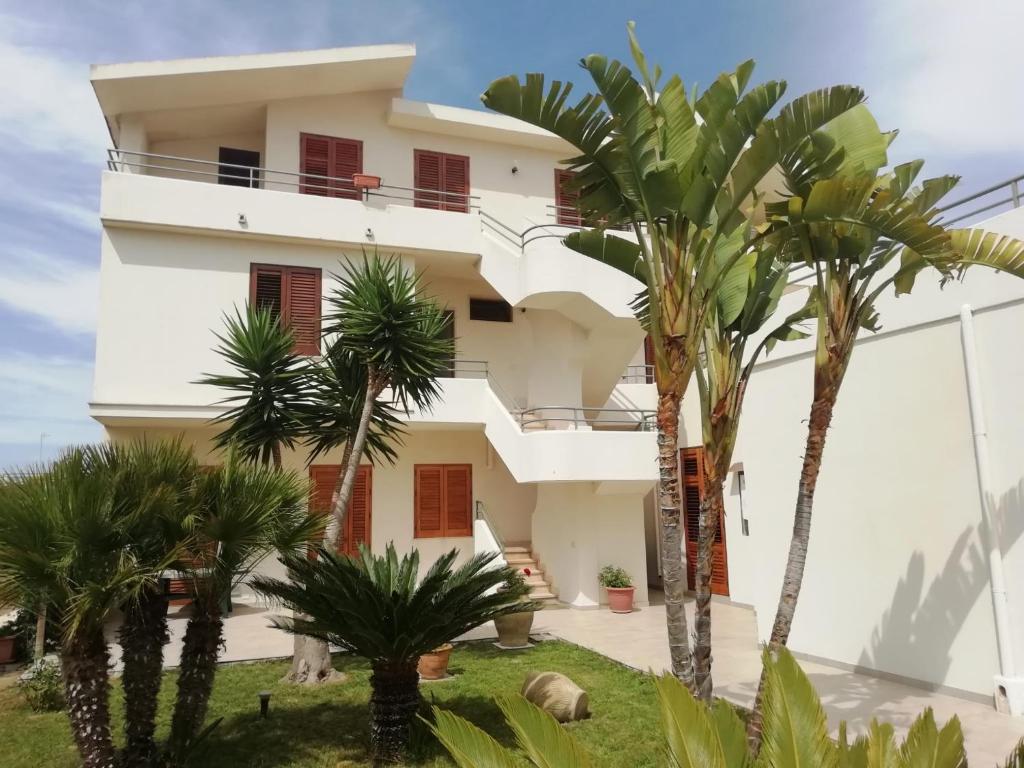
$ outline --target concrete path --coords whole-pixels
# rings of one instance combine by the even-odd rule
[[[1013,718],[997,713],[990,706],[812,662],[800,662],[820,695],[834,730],[841,719],[847,721],[853,734],[865,731],[873,716],[892,723],[901,737],[922,709],[931,705],[940,724],[956,714],[963,722],[969,761],[979,767],[1000,765],[1019,739],[1024,737],[1024,718]],[[592,650],[638,670],[660,672],[669,669],[664,607],[650,606],[626,615],[616,615],[606,611],[548,610],[536,614],[534,633],[546,633]],[[715,647],[714,676],[716,694],[745,707],[752,704],[760,672],[760,658],[753,611],[724,603],[713,603]],[[292,637],[270,627],[268,619],[276,611],[255,603],[236,603],[236,608],[226,623],[226,648],[221,660],[233,662],[291,656]],[[173,608],[170,617],[172,640],[166,655],[167,666],[177,666],[187,613]],[[496,636],[490,623],[468,634],[462,639],[482,639]],[[692,622],[692,604],[687,607]]]

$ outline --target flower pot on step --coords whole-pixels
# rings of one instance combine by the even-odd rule
[[[523,648],[529,646],[529,636],[534,618],[534,611],[530,610],[499,616],[493,620],[498,634],[498,645],[504,649]]]
[[[451,652],[453,648],[452,644],[445,644],[429,653],[421,655],[418,664],[418,671],[421,678],[425,680],[438,680],[447,677],[447,673],[449,662]]]
[[[624,587],[620,588],[612,587],[607,587],[609,609],[615,613],[632,613],[635,587]]]

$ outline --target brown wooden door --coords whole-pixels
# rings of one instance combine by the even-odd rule
[[[687,581],[689,590],[695,589],[695,573],[697,557],[699,526],[699,511],[704,491],[704,452],[702,447],[680,449],[680,470],[682,515],[685,534]],[[712,548],[712,565],[711,588],[712,594],[729,596],[727,552],[724,519],[720,519],[717,533]]]
[[[346,516],[342,545],[338,550],[344,554],[355,555],[358,551],[359,542],[371,547],[372,511],[372,465],[362,464],[358,469]],[[340,465],[312,465],[309,470],[312,483],[312,494],[310,504],[311,512],[325,514],[330,513],[332,494],[340,472]]]

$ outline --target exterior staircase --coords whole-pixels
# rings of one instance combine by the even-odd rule
[[[522,571],[527,568],[530,572],[529,576],[524,575],[525,580],[530,589],[529,597],[541,604],[542,608],[546,609],[562,607],[557,599],[557,595],[552,589],[529,546],[517,545],[504,547],[503,552],[504,557],[509,567]]]

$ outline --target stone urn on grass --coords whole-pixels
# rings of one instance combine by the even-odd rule
[[[633,607],[634,593],[635,589],[628,573],[622,568],[606,564],[599,572],[599,583],[607,590],[609,609],[615,613],[632,613]]]
[[[524,576],[530,576],[529,568],[522,571],[512,571],[499,591],[506,593],[510,596],[518,598],[522,602],[523,610],[518,612],[502,615],[495,618],[494,622],[498,635],[497,646],[504,650],[521,649],[530,647],[529,637],[533,622],[537,604],[529,600],[530,587],[526,584]]]

